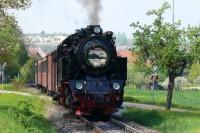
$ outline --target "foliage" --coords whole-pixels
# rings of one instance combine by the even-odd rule
[[[194,59],[193,63],[194,62],[195,62],[199,63],[200,57],[199,52],[200,54],[200,26],[190,26],[190,24],[187,28],[186,36],[187,38],[188,43],[187,47],[191,48],[190,49],[190,51]]]
[[[54,133],[56,132],[52,125],[49,123],[47,119],[45,119],[44,114],[45,108],[44,110],[44,105],[48,104],[48,102],[41,99],[37,97],[24,96],[12,94],[2,94],[4,95],[0,95],[0,132],[12,132],[25,133],[29,132],[34,133]]]
[[[145,88],[150,85],[151,81],[150,79],[151,75],[151,68],[146,65],[142,64],[141,64],[135,63],[137,64],[129,64],[128,67],[128,80],[127,84],[132,84],[136,85],[136,86],[138,89]]]
[[[128,109],[123,113],[123,117],[127,118],[127,119],[135,121],[135,122],[140,124],[154,129],[159,131],[163,133],[199,133],[200,129],[199,127],[200,121],[199,116],[200,118],[200,113],[184,112],[176,112],[162,111],[150,110],[132,109]]]
[[[1,0],[0,3],[0,8],[1,10],[6,9],[11,9],[9,8],[16,9],[22,8],[22,9],[26,8],[30,6],[31,2],[30,0]]]
[[[16,90],[14,91],[22,91],[24,88],[24,81],[20,78],[16,77],[12,80],[12,84]]]
[[[197,63],[193,64],[192,65],[189,71],[188,79],[192,82],[196,80],[200,75],[200,64],[195,64]]]
[[[191,33],[189,37],[188,36],[185,31],[185,30],[180,28],[180,21],[173,24],[164,21],[163,14],[164,14],[166,10],[170,8],[170,5],[166,2],[157,10],[149,10],[146,15],[152,15],[156,16],[156,17],[151,25],[141,25],[138,21],[137,23],[133,23],[131,26],[135,28],[136,30],[133,34],[135,39],[135,43],[136,49],[137,50],[141,53],[142,57],[142,59],[141,59],[144,63],[148,61],[152,64],[158,66],[159,70],[165,72],[169,77],[168,92],[166,104],[167,109],[171,109],[171,104],[174,85],[174,81],[177,76],[181,76],[186,68],[194,61],[194,55],[200,56],[198,52],[194,53],[196,48],[196,47],[191,44],[190,48],[188,45],[187,40],[193,37]]]
[[[28,57],[28,55],[24,45],[22,37],[22,33],[19,27],[18,26],[14,16],[12,16],[9,14],[7,12],[8,9],[24,9],[30,6],[31,3],[30,0],[1,0],[0,3],[0,56],[0,63],[5,62],[7,62],[8,66],[6,68],[6,74],[8,79],[10,79],[14,77],[14,75],[16,75],[19,70],[19,69],[26,61]]]
[[[6,64],[8,64],[6,68],[5,72],[7,76],[7,81],[10,81],[11,79],[15,80],[14,79],[20,70],[20,66],[21,67],[27,62],[28,58],[28,54],[24,44],[23,45],[23,41],[22,43],[18,44],[17,43],[14,47],[14,52],[12,52],[13,56],[15,56],[15,58],[12,58],[8,60],[10,61]]]
[[[161,70],[172,72],[177,76],[181,74],[186,65],[188,60],[186,59],[190,59],[190,55],[185,48],[185,43],[183,38],[181,38],[184,33],[183,29],[179,29],[180,25],[178,21],[174,26],[168,22],[164,22],[163,13],[171,6],[167,3],[164,3],[160,9],[156,10],[151,10],[147,12],[147,15],[155,15],[156,17],[152,25],[145,25],[143,26],[138,22],[131,25],[138,30],[134,33],[135,40],[135,44],[141,53],[144,60],[145,61],[149,60],[150,61],[154,64],[158,66]]]
[[[1,16],[1,13],[0,15],[2,20],[0,24],[0,55],[1,55],[0,57],[0,61],[3,62],[12,62],[9,60],[13,58],[11,57],[14,57],[14,53],[13,53],[15,45],[21,42],[21,33],[19,29],[16,25],[17,22],[15,21],[14,17],[8,16]]]
[[[24,66],[20,69],[20,73],[21,75],[20,76],[22,81],[25,83],[29,82],[30,83],[34,82],[35,67],[34,66],[36,65],[34,65],[36,61],[34,61],[36,60],[32,58],[28,60]]]

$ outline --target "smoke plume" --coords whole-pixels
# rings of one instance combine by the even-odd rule
[[[78,0],[83,6],[87,11],[88,13],[88,17],[91,25],[96,25],[100,23],[100,17],[99,15],[102,8],[101,1],[102,0]]]

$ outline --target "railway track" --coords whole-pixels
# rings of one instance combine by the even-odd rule
[[[88,127],[92,128],[95,133],[158,133],[158,132],[147,128],[143,126],[141,126],[137,124],[138,125],[131,126],[122,121],[119,120],[114,117],[111,117],[110,120],[106,121],[93,121],[86,119],[88,118],[83,117],[79,118],[84,122],[85,122]]]

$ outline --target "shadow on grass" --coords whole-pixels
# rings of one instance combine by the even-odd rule
[[[124,113],[124,115],[127,119],[132,120],[139,124],[146,126],[151,127],[155,125],[159,125],[163,121],[166,119],[158,113],[160,112],[154,110],[150,111],[141,110],[137,109],[130,109],[130,110]]]
[[[0,108],[0,112],[1,112],[6,115],[5,116],[9,117],[10,120],[15,121],[16,124],[20,124],[24,129],[26,129],[31,132],[32,131],[47,133],[49,133],[53,132],[53,129],[47,119],[45,119],[42,115],[36,114],[32,112],[28,114],[25,114],[23,111],[16,107],[12,106],[5,105],[1,105]]]
[[[194,111],[199,111],[200,113],[200,109],[197,107],[192,106],[191,104],[191,106],[187,105],[189,106],[185,105],[180,105],[173,103],[172,104],[172,108],[177,108],[189,110]]]

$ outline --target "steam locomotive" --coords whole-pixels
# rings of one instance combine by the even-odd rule
[[[115,38],[112,31],[103,32],[102,28],[98,25],[92,25],[78,30],[74,33],[61,42],[57,49],[50,53],[44,58],[39,61],[35,64],[36,68],[35,78],[37,87],[41,88],[42,90],[46,90],[48,94],[52,95],[54,100],[58,100],[60,104],[72,109],[76,115],[88,115],[92,114],[96,111],[100,112],[101,114],[108,115],[116,111],[121,107],[123,100],[123,96],[125,83],[127,78],[127,58],[117,56],[117,53],[115,43]]]

